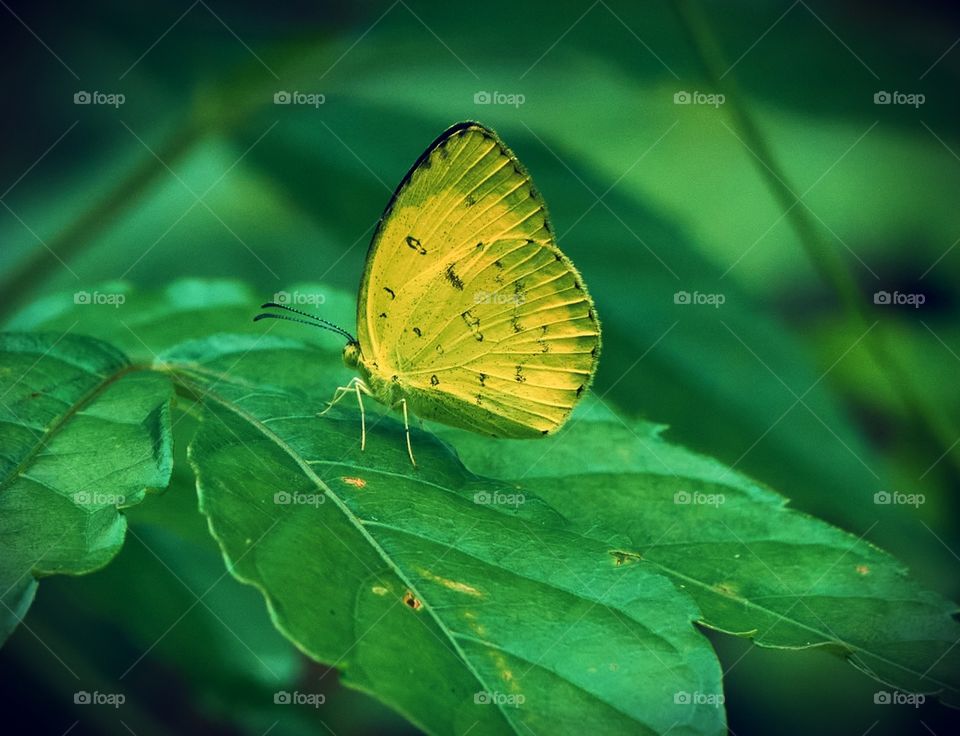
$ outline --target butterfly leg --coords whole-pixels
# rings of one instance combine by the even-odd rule
[[[412,450],[407,403],[406,399],[401,399],[400,402],[403,412],[405,433],[406,437],[406,443],[410,459],[413,466],[416,467],[416,462]]]
[[[355,379],[354,386],[360,411],[361,423],[361,451],[365,450],[366,429],[365,426],[365,412],[362,400],[362,392],[369,392],[364,382],[360,379]]]
[[[322,416],[335,406],[343,397],[351,393],[355,393],[358,401],[361,419],[361,451],[365,450],[365,440],[366,436],[365,421],[365,411],[362,399],[362,393],[372,395],[369,389],[361,377],[355,377],[350,380],[347,386],[343,386],[337,387],[333,398],[325,409],[317,414]]]
[[[317,416],[322,416],[329,412],[346,394],[353,392],[355,382],[360,381],[360,377],[354,377],[347,386],[341,386],[336,388],[333,398],[328,403],[327,407],[323,411],[318,412]]]

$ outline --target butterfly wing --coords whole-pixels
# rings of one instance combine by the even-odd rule
[[[398,383],[417,415],[490,434],[509,437],[537,436],[558,429],[593,378],[599,353],[600,330],[592,302],[577,271],[556,246],[543,203],[522,166],[491,130],[469,121],[450,128],[428,148],[399,185],[380,222],[370,248],[358,306],[358,337],[365,362],[375,374]]]

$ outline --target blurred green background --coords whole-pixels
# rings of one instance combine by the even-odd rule
[[[112,280],[158,289],[181,277],[237,278],[251,283],[265,299],[303,278],[356,290],[370,234],[393,188],[426,145],[456,120],[476,119],[494,128],[527,166],[550,208],[559,242],[590,284],[606,334],[596,392],[617,411],[670,425],[669,438],[734,465],[789,496],[793,504],[890,550],[929,588],[960,598],[960,389],[960,129],[960,11],[948,2],[549,2],[168,2],[62,4],[3,0],[4,157],[0,161],[0,268],[7,325],[33,300],[53,292],[89,290]],[[47,733],[136,733],[404,733],[412,730],[373,700],[336,686],[336,674],[308,662],[273,630],[257,592],[230,579],[195,507],[194,483],[182,461],[170,491],[130,511],[131,535],[118,560],[94,576],[45,580],[27,620],[0,654],[1,698]],[[917,709],[872,704],[876,683],[824,652],[780,653],[711,634],[725,668],[729,720],[734,733],[899,733],[923,727],[944,734],[952,715],[934,703]],[[78,680],[88,690],[125,691],[128,702],[116,712],[72,705]],[[322,709],[273,706],[273,692],[298,688],[328,695]],[[881,491],[924,494],[919,507],[874,504]],[[184,421],[176,428],[180,460],[191,430]]]

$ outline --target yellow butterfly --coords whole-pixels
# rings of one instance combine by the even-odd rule
[[[361,413],[361,450],[365,447],[364,393],[403,413],[408,453],[415,466],[410,439],[408,410],[418,416],[497,437],[534,438],[550,434],[561,427],[595,375],[600,348],[600,327],[591,298],[576,268],[557,247],[544,204],[525,169],[492,130],[470,121],[456,124],[440,135],[414,164],[396,189],[380,220],[369,249],[359,294],[356,336],[309,314],[313,321],[348,338],[342,359],[361,374],[345,386],[338,387],[328,409],[347,394],[356,393]],[[263,304],[296,312],[281,304]]]

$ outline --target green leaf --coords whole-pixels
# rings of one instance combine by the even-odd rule
[[[60,573],[82,574],[102,567],[116,554],[123,542],[127,522],[119,509],[141,502],[147,489],[165,487],[172,468],[169,416],[171,385],[165,376],[136,369],[121,353],[100,341],[71,335],[2,333],[0,337],[0,439],[3,449],[0,459],[0,579],[4,590],[3,631],[7,633],[20,621],[33,596],[32,578]]]
[[[304,377],[321,375],[339,358],[279,338],[222,337],[188,344],[160,357],[185,389],[205,400],[205,417],[189,453],[197,474],[202,508],[235,576],[262,589],[277,626],[310,656],[344,670],[344,683],[374,694],[430,733],[579,732],[586,722],[599,732],[718,733],[724,729],[719,666],[711,647],[690,623],[700,615],[691,600],[658,571],[624,560],[605,543],[577,533],[548,506],[526,490],[471,475],[445,447],[420,431],[413,437],[420,466],[412,469],[395,420],[370,421],[365,454],[360,452],[356,411],[317,419],[331,386]],[[513,498],[514,505],[486,504],[484,498]],[[704,695],[696,703],[685,703],[683,693]]]
[[[699,603],[705,626],[748,637],[761,646],[784,648],[826,647],[846,657],[852,664],[882,682],[909,692],[938,693],[946,704],[960,705],[960,652],[955,645],[960,636],[956,605],[921,587],[893,557],[865,541],[873,526],[856,536],[787,507],[785,498],[715,461],[665,442],[661,427],[642,422],[628,425],[596,405],[582,412],[544,448],[516,441],[499,443],[494,453],[488,442],[464,432],[443,430],[471,470],[514,483],[518,478],[592,538],[611,544],[620,544],[652,568],[670,577]],[[860,492],[861,501],[868,505],[874,500]]]

